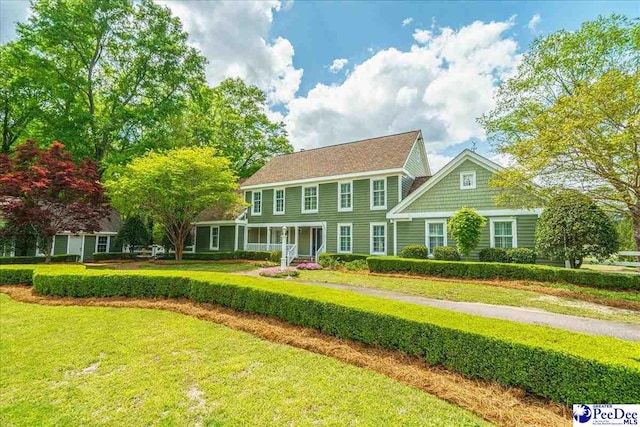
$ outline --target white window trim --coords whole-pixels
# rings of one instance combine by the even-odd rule
[[[273,191],[273,214],[276,215],[284,215],[286,210],[286,189],[284,188],[275,188]],[[282,191],[283,193],[283,210],[281,211],[277,211],[276,194],[277,191]]]
[[[301,213],[304,214],[314,213],[318,213],[319,203],[319,185],[309,185],[307,186],[302,186],[301,195]],[[308,188],[316,188],[316,209],[308,210],[305,209],[305,189],[307,189]]]
[[[338,212],[352,212],[353,210],[353,181],[340,181],[337,183],[338,203]],[[341,185],[344,184],[349,184],[350,186],[350,208],[342,208],[341,205]]]
[[[261,216],[262,214],[264,202],[262,190],[258,190],[256,191],[252,191],[251,200],[252,201],[251,212],[252,216]],[[256,213],[255,206],[255,195],[259,193],[260,195],[260,211]]]
[[[463,190],[472,189],[476,189],[476,171],[463,171],[461,172],[460,173],[460,189]],[[469,175],[470,173],[472,176],[472,184],[469,186],[464,186],[463,182],[464,182],[463,178],[465,175]]]
[[[353,224],[351,223],[338,223],[337,226],[337,253],[353,253]],[[348,251],[343,251],[341,250],[340,239],[340,229],[341,227],[345,227],[348,226],[350,230],[350,250]]]
[[[429,224],[443,224],[443,235],[444,233],[443,245],[446,246],[448,245],[447,238],[447,220],[425,220],[425,244],[430,255],[432,255],[430,248],[430,241]]]
[[[370,210],[386,210],[387,208],[387,179],[388,178],[385,177],[381,178],[374,178],[370,179]],[[373,201],[374,203],[374,196],[373,185],[374,181],[383,181],[384,185],[384,205],[382,206],[374,206]]]
[[[111,236],[109,235],[96,234],[95,237],[95,242],[94,253],[98,253],[98,245],[99,237],[107,237],[107,249],[105,253],[109,253],[109,251],[111,243]]]
[[[386,255],[388,246],[387,229],[387,222],[375,222],[370,224],[370,255]],[[384,252],[374,252],[373,231],[374,226],[384,226]]]
[[[490,247],[495,249],[495,222],[512,222],[512,248],[518,248],[517,235],[517,218],[490,218]]]
[[[209,236],[210,246],[210,250],[219,250],[220,238],[220,227],[218,226],[210,226]],[[213,246],[213,238],[212,240],[213,229],[217,229],[218,231],[218,242],[217,246]]]

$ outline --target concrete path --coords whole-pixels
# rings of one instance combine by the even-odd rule
[[[537,309],[487,304],[483,303],[450,301],[427,298],[391,291],[360,287],[350,285],[325,283],[296,280],[301,283],[329,288],[352,291],[360,294],[444,309],[492,318],[504,319],[523,323],[549,326],[592,335],[603,335],[631,341],[640,341],[640,325],[629,324],[621,322],[602,320],[553,313]]]

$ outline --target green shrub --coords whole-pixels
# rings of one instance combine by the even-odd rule
[[[209,252],[183,253],[183,260],[192,260],[205,261],[209,260],[213,261],[222,260],[233,260],[237,259],[244,260],[269,261],[272,255],[272,252],[264,251],[213,251]],[[175,256],[172,254],[166,254],[157,257],[158,259],[169,260],[175,260]],[[278,258],[278,264],[280,261]]]
[[[269,261],[276,263],[280,263],[281,261],[282,255],[282,251],[278,250],[274,250],[276,251],[271,251],[269,255]]]
[[[345,268],[350,271],[357,271],[368,270],[368,265],[366,261],[367,260],[357,259],[359,260],[355,260],[343,263],[344,268]]]
[[[15,264],[31,264],[44,263],[46,259],[44,256],[19,256],[15,257],[0,257],[0,265]],[[51,255],[51,262],[76,262],[80,259],[78,255],[73,255],[64,254],[60,255]]]
[[[561,268],[538,265],[527,265],[500,263],[465,262],[454,262],[430,260],[416,260],[393,257],[371,257],[367,259],[370,272],[380,273],[391,272],[408,273],[433,276],[459,278],[492,279],[534,280],[545,282],[561,282],[598,288],[620,290],[640,290],[640,275],[623,274]]]
[[[350,254],[328,253],[321,253],[319,257],[324,259],[328,258],[332,258],[342,263],[358,260],[365,260],[371,255],[355,254]]]
[[[107,253],[93,253],[93,257],[94,261],[115,260],[144,260],[149,258],[138,257],[138,254],[134,253],[124,252],[109,252]]]
[[[440,365],[470,377],[496,381],[507,386],[517,386],[567,405],[572,402],[591,401],[606,403],[633,403],[640,400],[640,373],[636,344],[607,337],[597,337],[494,319],[490,319],[428,307],[422,307],[395,301],[388,301],[334,289],[323,289],[320,294],[315,287],[302,284],[235,276],[228,274],[179,272],[180,276],[156,272],[111,272],[107,274],[61,274],[39,273],[34,278],[35,291],[44,294],[78,297],[111,296],[150,297],[187,297],[196,302],[221,305],[235,310],[273,317],[301,326],[315,328],[328,334],[423,357],[428,363]],[[436,261],[401,260],[410,264],[443,264]],[[446,263],[450,265],[462,265],[467,263]],[[492,264],[478,264],[485,267]]]
[[[535,264],[537,259],[537,254],[534,249],[524,248],[514,248],[508,250],[507,253],[513,263],[522,264]]]
[[[436,247],[433,252],[434,259],[438,260],[453,261],[459,261],[461,258],[460,254],[457,249],[458,248],[447,246],[440,247]]]
[[[428,259],[428,248],[424,245],[406,245],[400,252],[400,257],[404,258],[417,259]]]
[[[15,285],[19,284],[26,285],[31,285],[32,281],[33,273],[34,273],[33,269],[23,268],[18,269],[0,269],[0,285]]]
[[[506,250],[501,248],[485,248],[479,251],[479,260],[483,262],[500,262],[505,263],[512,262]]]
[[[330,254],[326,253],[321,253],[323,254],[320,254],[318,262],[323,268],[328,269],[334,269],[341,265],[341,262]]]

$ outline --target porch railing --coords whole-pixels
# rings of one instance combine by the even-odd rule
[[[289,246],[291,247],[287,250],[286,259],[287,266],[291,264],[291,263],[298,255],[298,249],[297,244],[292,244],[294,245],[287,245],[289,248]]]
[[[322,244],[317,250],[315,254],[315,262],[318,263],[319,261],[319,257],[321,253],[325,252],[326,248],[325,249],[325,244]]]
[[[247,243],[245,250],[250,251],[268,251],[268,252],[281,250],[282,248],[281,243],[272,243],[268,244],[264,243]],[[286,244],[287,252],[289,252],[292,247],[297,245],[290,244]]]

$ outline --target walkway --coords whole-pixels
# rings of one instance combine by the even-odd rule
[[[396,292],[341,284],[314,282],[295,280],[298,282],[310,285],[350,291],[365,295],[433,307],[485,317],[503,319],[523,323],[549,326],[587,334],[608,336],[631,341],[640,341],[640,325],[631,324],[620,322],[595,319],[553,313],[538,309],[470,302],[462,302],[433,299]]]

